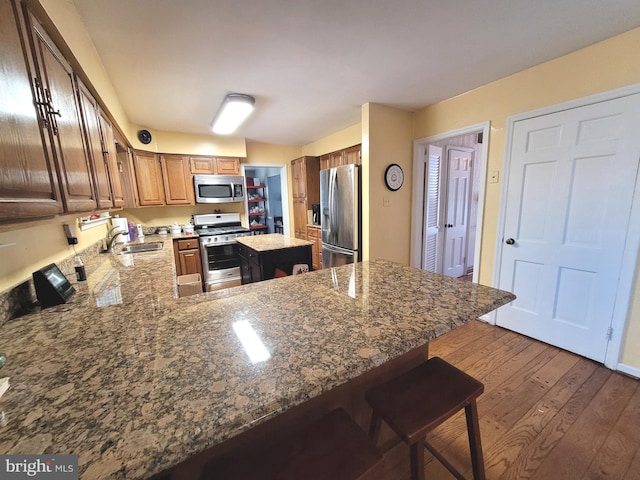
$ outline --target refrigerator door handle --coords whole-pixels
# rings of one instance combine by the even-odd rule
[[[327,251],[344,255],[355,256],[356,251],[342,248],[337,246],[325,243],[322,243],[322,248],[327,250]]]

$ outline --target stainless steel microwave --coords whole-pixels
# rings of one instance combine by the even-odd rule
[[[196,203],[222,203],[243,202],[245,198],[245,177],[241,176],[211,175],[194,175],[194,183]]]

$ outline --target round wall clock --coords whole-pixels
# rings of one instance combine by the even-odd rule
[[[151,133],[147,130],[142,130],[138,131],[138,138],[141,143],[145,144],[145,145],[150,143],[152,139]]]
[[[390,164],[385,171],[384,177],[387,188],[393,191],[397,191],[402,187],[404,179],[404,174],[402,169],[400,165],[396,164]]]

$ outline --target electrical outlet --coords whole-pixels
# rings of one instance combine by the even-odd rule
[[[78,240],[75,234],[75,230],[74,230],[73,226],[72,226],[68,224],[63,224],[63,228],[69,245],[73,245],[78,244]]]
[[[384,198],[383,196],[383,207],[390,207],[391,201],[390,203],[390,198],[385,196]]]

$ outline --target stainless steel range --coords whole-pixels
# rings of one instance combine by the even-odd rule
[[[205,286],[206,291],[213,291],[234,286],[241,285],[240,262],[238,247],[236,239],[242,236],[250,235],[250,229],[242,226],[240,220],[240,214],[236,213],[229,214],[214,214],[194,215],[193,220],[196,232],[199,236],[199,240]]]

